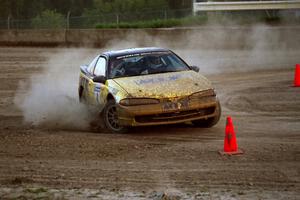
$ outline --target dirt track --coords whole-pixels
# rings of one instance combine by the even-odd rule
[[[293,67],[282,69],[209,75],[219,94],[223,109],[222,119],[216,126],[210,129],[195,128],[190,125],[162,126],[136,129],[128,134],[110,134],[78,129],[33,126],[23,122],[23,113],[12,103],[20,80],[28,80],[31,74],[42,72],[39,67],[46,62],[46,55],[53,53],[56,49],[36,48],[0,48],[0,55],[0,177],[0,198],[13,198],[16,193],[25,196],[47,194],[54,198],[77,196],[81,198],[107,198],[122,199],[163,198],[163,192],[170,196],[191,199],[297,199],[300,194],[300,88],[291,87],[293,79]],[[243,156],[223,157],[218,154],[218,150],[222,149],[224,133],[225,119],[227,115],[232,115],[238,138],[239,145],[245,152]],[[42,188],[46,191],[33,191],[25,188]]]

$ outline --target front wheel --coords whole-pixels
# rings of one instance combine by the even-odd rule
[[[217,112],[216,116],[206,119],[204,119],[192,121],[192,124],[196,126],[205,128],[209,128],[213,126],[218,123],[219,119],[220,121],[221,111],[221,106],[219,101],[217,102],[216,111]]]
[[[118,133],[124,133],[128,131],[128,128],[120,125],[119,123],[117,109],[115,101],[111,100],[109,100],[103,110],[102,115],[105,127],[109,132]]]

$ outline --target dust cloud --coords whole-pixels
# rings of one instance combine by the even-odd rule
[[[85,129],[88,127],[90,119],[90,114],[85,106],[79,103],[78,95],[79,65],[85,63],[93,53],[83,49],[60,49],[52,53],[48,54],[46,61],[41,67],[42,72],[37,74],[32,74],[28,83],[20,82],[19,87],[14,100],[16,105],[22,110],[25,122],[31,123],[34,125],[41,125],[50,128],[56,128]],[[29,86],[29,90],[25,89]]]
[[[158,35],[154,37],[141,30],[139,33],[133,32],[122,38],[109,41],[103,49],[72,48],[58,49],[51,53],[46,55],[47,61],[42,67],[42,72],[38,74],[33,74],[30,79],[29,90],[25,89],[26,84],[22,82],[15,98],[15,103],[19,106],[23,113],[25,122],[29,122],[35,125],[47,125],[51,127],[76,128],[87,128],[90,120],[89,112],[83,105],[78,102],[78,94],[77,90],[78,86],[79,68],[80,65],[89,63],[97,54],[107,50],[114,50],[127,48],[153,46],[157,46],[171,49],[185,60],[190,65],[194,65],[199,66],[201,74],[209,74],[274,69],[292,69],[295,63],[299,62],[300,53],[299,48],[295,49],[290,41],[292,40],[299,41],[299,35],[292,34],[288,31],[277,31],[282,28],[271,27],[264,25],[253,25],[249,27],[239,27],[233,25],[229,27],[220,25],[210,25],[197,28],[188,34],[178,36],[176,35],[170,35],[167,39]]]
[[[124,38],[112,40],[108,43],[107,48],[116,48],[118,49],[145,46],[157,46],[167,48],[172,50],[180,56],[190,65],[199,66],[202,74],[215,74],[227,72],[241,72],[258,70],[279,69],[291,68],[299,61],[300,51],[299,43],[300,41],[300,36],[298,33],[299,27],[292,27],[288,26],[276,27],[263,24],[259,24],[243,26],[227,23],[223,25],[212,22],[211,24],[195,28],[185,34],[183,30],[176,35],[172,34],[168,35],[159,35],[151,36],[145,32],[142,32],[138,35],[129,33]]]
[[[293,68],[295,63],[299,62],[300,52],[300,48],[297,44],[300,40],[300,35],[294,29],[300,29],[297,27],[275,27],[262,24],[258,24],[246,26],[239,26],[228,23],[224,25],[214,23],[199,27],[188,33],[179,36],[170,34],[166,37],[158,34],[154,37],[144,32],[138,35],[134,34],[128,34],[125,38],[113,40],[108,43],[107,48],[116,49],[137,47],[157,46],[171,49],[177,54],[185,60],[188,64],[200,67],[200,72],[204,74],[228,73],[237,72],[242,72],[260,70]]]

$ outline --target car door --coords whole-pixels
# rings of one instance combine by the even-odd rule
[[[93,80],[92,82],[93,77],[94,69],[98,60],[100,56],[96,56],[89,65],[84,65],[79,68],[81,68],[80,81],[80,86],[82,89],[79,88],[79,94],[81,98],[88,103],[90,102],[92,98],[91,95],[92,95],[90,91],[94,90],[93,89]]]
[[[92,99],[91,99],[90,103],[96,105],[104,105],[106,101],[106,97],[108,92],[107,87],[105,84],[92,81],[92,87],[89,88]],[[93,74],[94,77],[101,76],[102,76],[106,77],[107,61],[107,60],[104,56],[100,56],[95,66]]]

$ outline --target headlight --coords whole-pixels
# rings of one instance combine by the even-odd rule
[[[208,90],[202,91],[194,93],[188,97],[191,99],[198,99],[203,97],[216,96],[215,90],[214,89],[210,89]]]
[[[158,104],[159,102],[159,100],[158,99],[148,98],[125,98],[120,101],[120,105],[127,106],[143,105],[154,104]]]

